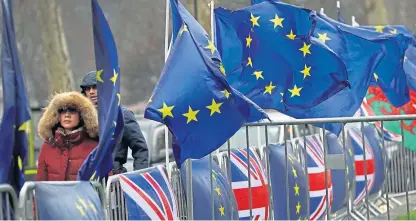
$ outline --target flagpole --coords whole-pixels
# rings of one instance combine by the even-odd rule
[[[164,47],[165,52],[164,57],[164,61],[166,62],[169,52],[169,23],[170,19],[169,14],[170,16],[170,11],[169,0],[166,0],[165,19],[165,49]],[[169,173],[169,130],[167,126],[165,125],[164,129],[165,137],[165,155],[166,165],[166,169]]]
[[[352,24],[353,27],[359,27],[359,24],[356,22],[355,17],[356,16],[351,16]]]

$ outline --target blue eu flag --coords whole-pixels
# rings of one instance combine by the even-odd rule
[[[383,26],[379,25],[381,26],[360,26],[360,28],[362,28],[375,31],[381,33],[398,34],[402,34],[412,39],[412,43],[408,47],[405,53],[405,56],[403,62],[403,67],[407,77],[408,85],[412,90],[416,90],[416,38],[412,32],[412,31],[406,28],[405,26],[401,25],[393,25]]]
[[[272,145],[268,145],[268,155],[270,166],[270,168],[274,168],[270,174],[271,184],[273,195],[273,202],[274,220],[305,220],[309,218],[309,203],[307,174],[299,159],[299,157],[293,152],[291,143],[287,143],[287,159],[285,153],[285,148],[284,144]],[[286,168],[286,159],[288,164]],[[288,180],[285,179],[287,175]]]
[[[212,159],[212,176],[209,165],[210,157],[205,157],[201,159],[192,161],[192,178],[193,208],[194,220],[235,220],[239,218],[237,202],[231,186],[225,175],[217,164]],[[184,182],[186,179],[186,167],[181,167],[181,177]],[[214,205],[214,217],[212,217],[212,207]],[[211,178],[213,182],[213,188],[211,192]],[[212,206],[212,193],[213,195],[214,203]]]
[[[267,0],[251,0],[251,3],[252,5],[260,3],[265,1],[269,1]],[[281,2],[280,0],[279,0],[272,0],[270,1]]]
[[[102,220],[105,218],[101,203],[98,194],[89,182],[84,181],[79,183],[70,183],[55,185],[57,184],[45,183],[36,183],[35,191],[36,209],[40,220]]]
[[[349,81],[350,87],[345,88],[338,93],[321,103],[312,108],[303,110],[289,109],[285,114],[298,118],[314,118],[337,117],[351,117],[356,113],[360,106],[370,84],[377,66],[386,55],[387,51],[378,43],[365,39],[350,33],[351,27],[338,22],[324,15],[319,14],[316,18],[317,20],[315,31],[315,37],[330,48],[334,52],[343,59],[347,67]],[[338,135],[341,132],[342,124],[326,124],[324,128]],[[324,127],[320,124],[315,126]]]
[[[292,108],[306,109],[314,106],[329,98],[347,86],[348,82],[346,66],[340,57],[331,51],[327,46],[311,36],[314,32],[315,17],[310,17],[309,13],[297,7],[273,1],[266,1],[235,11],[230,11],[220,7],[215,10],[217,44],[224,63],[228,82],[235,88],[263,108],[276,109],[280,111]]]
[[[24,174],[22,166],[26,159],[26,155],[28,147],[28,138],[27,133],[29,132],[31,123],[30,110],[21,67],[15,36],[12,1],[8,0],[2,0],[3,21],[2,48],[2,78],[4,106],[2,121],[0,129],[0,184],[7,183],[13,186],[19,192],[24,183]]]
[[[98,145],[85,161],[78,173],[78,180],[99,180],[108,175],[112,168],[113,164],[112,152],[119,139],[121,139],[124,126],[123,114],[121,109],[120,86],[120,76],[117,50],[111,30],[99,5],[97,0],[92,0],[93,33],[97,72],[98,104],[99,126],[100,133],[99,136],[100,140]]]
[[[182,162],[189,158],[199,159],[217,149],[224,143],[247,122],[257,121],[268,117],[264,111],[236,90],[229,86],[224,76],[225,72],[216,48],[203,29],[181,4],[173,0],[171,2],[174,24],[180,22],[182,26],[175,39],[165,66],[145,111],[145,118],[157,121],[166,124],[173,135],[173,139],[177,145],[174,146],[175,159],[179,167]]]
[[[349,31],[353,34],[380,44],[387,52],[383,59],[379,64],[373,74],[372,85],[379,85],[392,105],[399,107],[409,102],[410,98],[407,78],[403,66],[403,62],[405,59],[405,53],[409,45],[411,45],[414,40],[413,35],[398,33],[398,29],[394,29],[395,31],[384,33],[384,26],[376,26],[373,30],[369,30],[369,28],[364,28],[360,27],[350,27]]]

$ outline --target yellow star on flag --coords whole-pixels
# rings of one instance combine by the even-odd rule
[[[263,94],[270,93],[268,94],[272,94],[272,90],[277,86],[271,84],[273,83],[271,81],[269,85],[265,87],[265,90]]]
[[[89,206],[93,211],[95,214],[98,214],[98,212],[94,204],[90,201],[87,202],[89,202]]]
[[[296,183],[294,187],[295,192],[295,196],[296,194],[298,197],[299,193],[299,187]]]
[[[99,70],[96,72],[96,78],[98,82],[104,83],[103,78],[102,80],[101,75],[103,71],[103,69]]]
[[[191,106],[189,106],[188,111],[187,113],[183,114],[183,116],[187,117],[187,124],[193,120],[196,121],[198,121],[196,115],[198,114],[199,110],[192,110]]]
[[[246,47],[250,48],[252,40],[251,35],[250,37],[250,33],[247,39],[246,37]]]
[[[256,76],[256,80],[258,80],[260,78],[264,79],[262,75],[263,71],[254,71],[253,74],[254,75]]]
[[[220,188],[216,187],[218,188],[215,188],[215,192],[216,191],[218,196],[221,196]]]
[[[220,68],[219,68],[221,73],[225,76],[226,75],[226,71],[225,68],[221,62],[220,64]]]
[[[248,61],[246,66],[247,66],[251,65],[249,66],[253,67],[253,65],[251,57],[248,57]]]
[[[303,88],[299,88],[295,85],[297,84],[295,84],[293,89],[288,89],[290,93],[291,91],[291,97],[298,96],[300,96],[300,92],[302,89]]]
[[[88,209],[88,207],[86,203],[81,197],[77,196],[78,202],[80,202],[81,205],[86,209]]]
[[[325,45],[327,40],[331,40],[327,35],[327,33],[322,33],[324,34],[318,33],[319,39],[320,40],[321,40]]]
[[[184,32],[188,31],[187,25],[185,24],[184,23],[180,31],[179,32],[179,36],[181,36]]]
[[[311,76],[310,72],[311,68],[311,66],[307,67],[306,63],[304,67],[304,69],[300,72],[303,73],[304,77],[303,79],[304,79],[308,76]]]
[[[216,102],[213,98],[212,100],[212,104],[208,106],[205,106],[211,111],[210,116],[211,116],[215,113],[221,113],[220,110],[220,106],[224,103],[216,103]]]
[[[294,177],[297,177],[297,173],[296,169],[292,166],[292,172]]]
[[[24,131],[25,133],[29,133],[30,131],[30,124],[31,120],[27,120],[18,127],[18,131]]]
[[[225,214],[225,209],[221,204],[219,208],[220,214],[222,216],[226,215]]]
[[[231,94],[228,90],[224,89],[224,90],[220,92],[223,93],[227,99],[228,99]]]
[[[216,50],[216,48],[212,41],[208,40],[208,45],[204,48],[209,49],[210,49],[212,54],[214,54],[214,53]]]
[[[109,79],[113,82],[114,86],[115,85],[118,77],[118,74],[114,68],[113,71],[113,77]]]
[[[296,214],[299,214],[300,213],[301,205],[299,201],[298,204],[296,206]]]
[[[212,174],[212,179],[216,181],[217,179],[215,175],[217,174],[213,173]]]
[[[86,216],[86,214],[82,206],[76,203],[75,202],[76,209],[80,212],[81,216]]]
[[[250,20],[252,23],[253,27],[256,26],[260,26],[258,22],[258,21],[260,17],[261,16],[256,17],[255,18],[253,14],[251,14],[251,19]]]
[[[377,33],[378,32],[383,33],[384,26],[376,26],[375,28]]]
[[[392,34],[397,34],[397,29],[394,29],[389,32]]]
[[[307,54],[311,54],[310,49],[311,44],[307,45],[304,41],[303,46],[303,47],[299,49],[299,50],[303,52],[304,58],[306,55]]]
[[[118,106],[120,106],[121,102],[121,96],[118,92],[117,94],[118,100]]]
[[[375,80],[378,81],[379,77],[376,73],[373,73]]]
[[[286,35],[289,39],[294,40],[295,40],[296,36],[293,32],[293,31],[291,28],[290,34]]]
[[[148,101],[148,103],[152,102],[152,99],[153,95],[151,96],[150,97]]]
[[[275,13],[275,18],[270,20],[273,24],[274,22],[274,27],[275,29],[278,25],[279,26],[283,28],[282,21],[283,23],[284,18],[278,18],[280,17],[276,14]]]
[[[164,101],[163,103],[163,107],[157,110],[162,113],[162,119],[165,119],[165,117],[169,116],[173,118],[172,112],[171,112],[174,107],[175,106],[167,106],[167,105]]]

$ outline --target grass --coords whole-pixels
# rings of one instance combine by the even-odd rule
[[[412,210],[411,212],[410,210],[410,220],[416,220],[416,210]],[[408,217],[407,213],[405,214],[400,216],[394,219],[397,220],[409,220]]]

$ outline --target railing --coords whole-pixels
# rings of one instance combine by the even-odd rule
[[[229,216],[231,220],[246,217],[250,219],[318,219],[337,220],[352,219],[359,220],[382,219],[394,219],[396,209],[402,210],[410,218],[410,204],[412,196],[416,191],[415,152],[405,148],[403,126],[405,120],[416,120],[416,115],[399,116],[363,117],[295,120],[247,124],[245,128],[246,133],[245,140],[246,146],[237,148],[229,141],[226,150],[210,154],[207,158],[211,158],[206,166],[209,170],[207,187],[198,191],[208,191],[211,197],[207,207],[202,212],[197,204],[206,203],[195,199],[193,185],[201,187],[201,183],[193,183],[192,178],[201,175],[199,171],[191,171],[200,160],[187,160],[182,169],[178,169],[175,163],[171,162],[167,171],[163,166],[154,167],[109,177],[104,194],[101,184],[94,184],[99,194],[107,219],[116,220],[134,219],[133,211],[129,212],[129,208],[136,208],[144,205],[134,205],[126,203],[126,190],[121,183],[121,178],[136,174],[147,179],[150,186],[163,186],[164,179],[168,179],[168,186],[152,195],[145,192],[151,187],[130,180],[132,186],[144,190],[137,202],[144,202],[140,197],[149,198],[155,210],[159,208],[159,216],[168,217],[168,208],[172,212],[170,216],[185,220],[199,219],[203,213],[205,219],[215,219],[219,216]],[[38,219],[34,203],[35,182],[27,182],[21,191],[18,213],[22,219]],[[340,123],[343,129],[338,137],[325,130],[317,130],[319,133],[305,134],[288,140],[288,127],[301,129],[306,125],[322,124],[326,126],[331,123]],[[397,121],[401,123],[401,132],[402,142],[387,142],[369,122],[380,122],[381,127],[386,121]],[[284,140],[269,142],[268,127],[280,127],[279,133]],[[17,208],[14,193],[10,187],[0,187],[0,193],[10,195],[7,204]],[[258,133],[258,145],[249,140],[249,128],[257,128],[265,133]],[[219,190],[218,182],[219,176],[223,176],[226,182],[221,184],[224,189]],[[6,213],[0,213],[10,218],[13,210],[6,206]],[[155,168],[159,170],[159,180],[151,173]],[[228,193],[228,202],[217,197]],[[214,171],[217,166],[221,171]],[[149,210],[143,209],[144,213]]]

